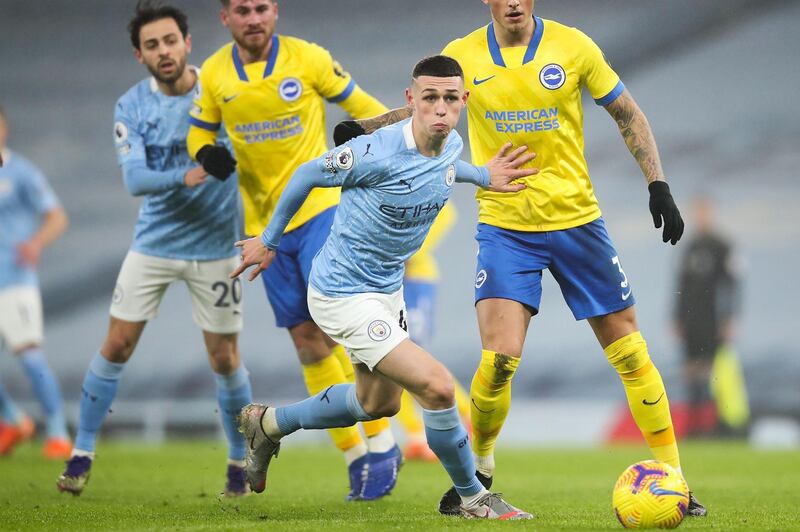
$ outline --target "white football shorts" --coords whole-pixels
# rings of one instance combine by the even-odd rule
[[[402,288],[393,294],[366,293],[340,298],[333,298],[323,295],[309,285],[307,299],[310,312],[316,324],[335,341],[344,347],[354,363],[364,363],[371,370],[391,351],[407,338],[406,312]]]
[[[38,286],[26,285],[13,285],[0,290],[0,338],[11,350],[15,352],[29,345],[41,345],[43,340],[43,320],[41,294]]]
[[[242,284],[239,278],[231,280],[228,276],[240,264],[237,256],[213,261],[199,261],[162,258],[129,251],[119,273],[110,308],[110,316],[130,322],[148,321],[157,315],[159,306],[167,287],[174,281],[184,281],[191,295],[193,321],[204,331],[220,334],[239,333],[242,328]]]

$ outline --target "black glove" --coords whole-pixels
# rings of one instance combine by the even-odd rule
[[[359,136],[366,134],[366,132],[362,126],[352,119],[338,123],[334,128],[333,135],[335,146],[339,146]]]
[[[684,222],[678,209],[670,192],[669,185],[663,181],[655,181],[649,184],[648,189],[650,193],[649,208],[653,218],[655,228],[660,228],[662,224],[662,217],[664,226],[662,237],[663,242],[670,242],[674,246],[680,239],[684,230]]]
[[[236,161],[225,147],[218,145],[209,145],[204,146],[197,152],[196,157],[197,161],[201,164],[205,171],[214,177],[222,181],[226,180],[234,171],[236,167]]]

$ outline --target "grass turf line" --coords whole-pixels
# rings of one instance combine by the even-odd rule
[[[292,447],[289,439],[279,458],[272,463],[266,493],[235,500],[218,500],[224,482],[225,448],[222,442],[170,442],[160,447],[121,442],[101,444],[87,489],[80,498],[56,492],[55,482],[64,465],[40,459],[39,446],[24,445],[10,457],[0,458],[0,530],[152,530],[159,529],[226,530],[246,529],[293,530],[431,530],[463,528],[478,530],[509,526],[540,530],[557,529],[580,530],[621,529],[611,510],[611,488],[618,474],[629,464],[649,457],[645,446],[587,450],[505,449],[497,453],[498,472],[495,488],[503,492],[510,502],[539,516],[534,522],[508,524],[473,521],[439,516],[435,507],[449,482],[440,465],[412,463],[404,465],[395,492],[384,500],[364,503],[344,503],[347,488],[346,469],[337,451],[326,447]],[[685,519],[682,529],[744,529],[800,530],[800,452],[759,452],[741,445],[710,443],[682,445],[682,465],[693,490],[710,511],[706,519]]]

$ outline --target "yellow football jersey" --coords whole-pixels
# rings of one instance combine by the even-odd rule
[[[457,217],[456,210],[452,203],[448,202],[437,216],[422,246],[405,264],[405,278],[425,282],[436,282],[439,278],[438,266],[433,252],[445,235],[453,226]]]
[[[386,112],[386,107],[358,87],[351,77],[324,48],[298,38],[274,34],[267,61],[242,64],[235,43],[228,43],[206,60],[200,72],[200,93],[190,114],[191,125],[187,141],[189,152],[194,156],[202,146],[214,142],[217,131],[223,123],[233,145],[245,213],[245,232],[250,235],[259,235],[268,222],[282,191],[299,165],[322,154],[327,150],[324,100],[337,103],[356,118],[367,118]],[[316,188],[286,228],[289,232],[339,201],[339,189]]]
[[[584,150],[581,90],[585,86],[598,105],[608,105],[622,93],[624,86],[595,43],[580,30],[534,16],[536,27],[528,46],[500,48],[490,24],[448,44],[442,53],[456,59],[464,70],[466,87],[471,93],[467,102],[469,137],[473,164],[484,165],[508,140],[516,146],[527,145],[538,157],[528,166],[540,168],[540,173],[524,180],[528,188],[518,194],[512,195],[479,190],[476,195],[479,202],[479,221],[502,228],[526,231],[551,231],[579,226],[600,217],[600,211],[589,176]]]

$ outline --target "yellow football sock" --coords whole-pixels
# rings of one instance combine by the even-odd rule
[[[397,415],[397,419],[405,432],[410,437],[424,435],[424,425],[416,407],[416,403],[411,394],[404,390],[401,396],[401,406]]]
[[[460,385],[459,381],[455,381],[455,394],[456,406],[463,423],[467,426],[468,431],[471,431],[471,424],[470,417],[471,405],[469,396],[464,388]]]
[[[493,454],[496,440],[507,416],[510,407],[511,395],[511,381],[519,363],[519,358],[483,349],[481,361],[472,381],[471,388],[471,419],[473,431],[472,448],[475,454],[479,456],[489,456]]]
[[[347,382],[355,383],[355,370],[348,354],[343,346],[337,344],[331,351],[332,358],[336,358],[341,366]],[[368,438],[376,435],[390,427],[390,422],[388,418],[383,418],[375,420],[362,422],[365,434]]]
[[[302,365],[304,379],[310,397],[316,394],[332,385],[346,383],[345,375],[338,359],[334,356],[329,356],[320,361],[310,364]],[[359,444],[363,444],[363,440],[358,430],[355,426],[341,428],[327,429],[335,444],[340,450],[345,451]]]
[[[617,370],[623,384],[632,416],[648,445],[655,459],[680,469],[679,455],[666,392],[660,373],[650,359],[646,343],[641,334],[637,331],[618,340],[606,347],[605,352],[611,365]]]

